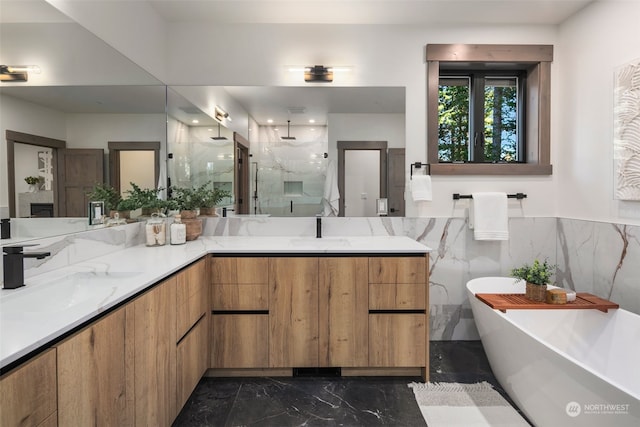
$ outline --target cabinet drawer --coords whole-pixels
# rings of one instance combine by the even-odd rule
[[[212,288],[213,310],[268,310],[268,296],[269,290],[267,285],[243,285],[229,284],[227,285],[214,285]]]
[[[219,314],[211,316],[212,334],[212,368],[265,368],[269,366],[268,359],[269,350],[268,346],[269,320],[268,314]]]
[[[369,310],[403,310],[426,309],[426,286],[424,283],[420,284],[402,283],[396,284],[380,284],[374,283],[369,285]]]
[[[176,300],[177,326],[177,339],[179,340],[198,320],[208,310],[208,291],[209,287],[206,283],[206,263],[201,261],[180,272],[177,276]]]
[[[208,325],[209,319],[204,315],[182,340],[177,346],[177,356],[176,360],[177,374],[177,407],[182,408],[195,388],[201,378],[207,369],[209,363],[208,350]]]
[[[419,283],[424,284],[426,281],[426,257],[371,257],[369,260],[369,283]]]
[[[36,425],[52,420],[51,416],[55,414],[57,409],[56,386],[56,349],[50,349],[0,379],[0,394],[2,401],[2,408],[0,412],[0,426]]]
[[[211,279],[213,284],[268,284],[268,258],[264,257],[249,257],[245,258],[241,257],[211,257]]]
[[[426,314],[369,314],[369,365],[373,367],[420,367],[425,366],[427,349],[426,348]]]

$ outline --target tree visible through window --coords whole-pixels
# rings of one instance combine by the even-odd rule
[[[519,92],[523,86],[517,77],[493,76],[486,73],[469,73],[468,75],[448,76],[441,75],[438,94],[438,156],[440,162],[520,162],[522,150],[519,144],[522,126],[519,117],[523,117],[519,110]]]

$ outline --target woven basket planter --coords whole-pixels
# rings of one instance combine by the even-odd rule
[[[525,297],[531,300],[539,302],[544,302],[546,298],[546,293],[547,285],[540,285],[534,284],[527,282],[526,287]]]

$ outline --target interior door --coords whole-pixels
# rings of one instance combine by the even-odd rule
[[[80,217],[87,216],[88,210],[88,201],[87,193],[91,191],[94,185],[99,182],[104,182],[104,149],[58,149],[57,154],[57,174],[58,215],[62,217]]]
[[[368,217],[375,216],[376,208],[376,199],[380,198],[381,191],[380,182],[380,154],[379,150],[345,150],[345,187],[343,195],[344,199],[344,211],[346,217]]]
[[[376,198],[387,198],[387,141],[337,141],[338,155],[338,186],[340,197],[340,202],[339,216],[375,216],[376,208]]]
[[[388,191],[387,195],[388,201],[388,216],[394,216],[405,217],[405,202],[404,198],[405,190],[405,148],[390,148],[388,151]],[[418,173],[422,173],[420,170]]]

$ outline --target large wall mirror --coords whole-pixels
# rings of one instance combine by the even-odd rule
[[[115,86],[58,86],[0,87],[0,120],[6,147],[7,187],[3,188],[10,217],[14,219],[14,237],[41,237],[42,233],[53,235],[85,229],[88,203],[87,194],[96,182],[107,182],[125,192],[133,181],[145,188],[157,186],[166,172],[164,158],[166,143],[166,87],[162,85]],[[38,225],[46,222],[34,220],[44,217],[77,218],[66,222],[47,222],[48,232]],[[31,176],[39,178],[36,184],[28,184],[25,178]]]
[[[405,87],[321,87],[173,86],[168,88],[168,172],[171,183],[178,186],[210,185],[228,190],[234,195],[221,203],[231,215],[241,214],[279,216],[376,216],[376,199],[389,198],[389,215],[404,216],[405,148]],[[243,146],[248,149],[243,158]]]

